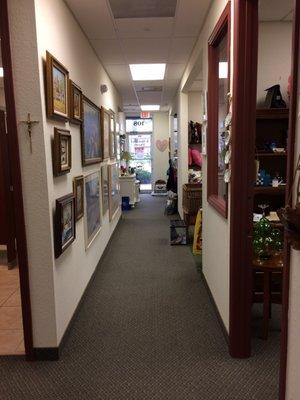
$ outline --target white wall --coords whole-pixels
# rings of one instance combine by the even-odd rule
[[[260,22],[259,27],[258,65],[257,101],[259,106],[263,106],[266,94],[265,89],[279,83],[281,87],[281,92],[288,105],[287,87],[288,85],[288,79],[291,73],[291,58],[292,36],[292,22]]]
[[[217,211],[208,204],[207,199],[207,160],[204,156],[202,168],[203,174],[203,272],[213,295],[221,316],[226,327],[228,330],[229,324],[229,239],[230,235],[229,228],[229,221],[220,216]],[[188,95],[182,92],[201,57],[203,61],[203,90],[207,90],[208,64],[208,55],[207,46],[208,40],[217,22],[227,3],[227,0],[214,0],[211,6],[204,25],[202,29],[182,79],[178,96],[181,107],[179,111],[180,125],[179,146],[180,146],[178,163],[179,165],[178,179],[179,183],[179,198],[178,203],[180,212],[182,209],[182,197],[181,184],[187,182],[188,161],[187,157],[188,139],[187,135],[188,129],[187,125],[188,119]]]
[[[84,222],[82,218],[77,224],[76,241],[55,261],[53,251],[53,218],[55,199],[72,192],[72,179],[76,176],[100,169],[100,164],[81,168],[80,131],[79,126],[48,120],[46,116],[44,81],[44,62],[47,49],[69,69],[70,78],[81,87],[85,95],[99,106],[104,106],[118,112],[118,107],[122,106],[120,97],[73,16],[62,0],[29,0],[21,3],[17,0],[13,0],[8,4],[12,30],[12,43],[14,70],[17,113],[18,121],[30,110],[33,118],[41,122],[33,131],[33,155],[30,155],[27,140],[21,127],[19,132],[21,155],[27,238],[29,251],[30,279],[33,319],[34,341],[35,347],[49,347],[58,345],[88,282],[104,250],[120,216],[119,212],[113,222],[109,223],[107,213],[103,220],[102,229],[89,250],[85,251],[84,236]],[[69,174],[57,178],[53,178],[51,145],[54,127],[70,129],[72,137],[72,168]],[[107,84],[108,92],[101,96],[99,84]],[[36,15],[36,33],[35,28],[34,11]]]
[[[300,303],[300,251],[294,251],[293,249],[291,256],[290,286],[289,313],[288,351],[287,370],[287,387],[286,400],[295,400],[299,398],[300,390],[299,370],[300,366]],[[295,166],[300,153],[300,101],[298,101],[298,115],[295,152]],[[298,84],[298,100],[300,97],[300,84]],[[296,187],[295,189],[295,195],[296,193]],[[300,74],[300,67],[299,72]]]
[[[169,123],[169,112],[158,112],[153,114],[153,152],[152,156],[153,162],[153,166],[152,183],[159,179],[167,180],[167,176],[166,174],[169,167]],[[156,140],[164,141],[168,142],[167,148],[163,152],[159,151],[156,145]]]
[[[201,92],[199,91],[190,91],[188,94],[188,117],[189,121],[200,122],[202,121],[202,99]]]

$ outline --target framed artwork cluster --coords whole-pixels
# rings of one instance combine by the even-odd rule
[[[76,237],[76,222],[84,218],[85,249],[89,248],[100,231],[104,216],[109,212],[109,220],[112,221],[120,207],[119,173],[119,166],[115,159],[119,153],[116,129],[117,125],[114,112],[98,106],[85,96],[79,86],[70,79],[68,69],[47,51],[46,56],[46,95],[47,117],[56,120],[80,125],[81,161],[83,167],[107,161],[95,171],[80,175],[73,178],[73,192],[56,199],[54,231],[55,237],[55,257],[57,258],[72,244]],[[52,147],[53,173],[54,177],[60,177],[71,172],[72,166],[72,138],[70,130],[55,127]]]

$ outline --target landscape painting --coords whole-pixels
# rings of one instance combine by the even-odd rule
[[[101,162],[101,158],[102,154],[101,149],[101,137],[100,114],[100,109],[88,99],[84,97],[83,100],[83,121],[81,133],[82,149],[82,162],[83,166],[87,165]]]
[[[84,179],[85,199],[85,234],[86,248],[88,248],[91,244],[99,232],[101,227],[100,197],[100,176],[99,171],[87,175]]]
[[[108,171],[108,167],[107,165],[103,165],[101,168],[101,176],[102,196],[102,215],[105,215],[109,208],[109,190]]]
[[[119,174],[119,166],[118,162],[113,164],[109,165],[109,212],[110,222],[114,218],[120,206],[120,195]]]

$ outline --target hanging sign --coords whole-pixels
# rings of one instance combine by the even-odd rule
[[[126,119],[126,132],[131,133],[136,133],[145,132],[152,133],[153,127],[152,119],[133,119],[130,118]]]
[[[140,118],[145,119],[149,119],[150,117],[150,112],[146,112],[144,111],[140,113]]]

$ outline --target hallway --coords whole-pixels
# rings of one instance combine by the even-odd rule
[[[277,341],[257,342],[255,351],[257,355],[248,360],[234,360],[229,357],[226,344],[204,286],[197,272],[189,248],[184,246],[173,247],[169,245],[169,227],[168,218],[163,216],[165,199],[142,195],[141,203],[132,211],[125,213],[114,235],[93,282],[90,287],[64,348],[61,361],[28,363],[20,359],[6,357],[0,358],[0,400],[34,399],[47,399],[68,400],[72,399],[133,400],[155,399],[186,400],[192,399],[205,400],[272,400],[276,398],[278,381],[276,373],[278,368],[272,355],[278,345]]]

